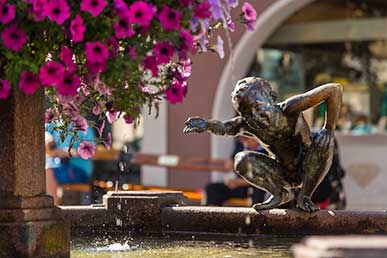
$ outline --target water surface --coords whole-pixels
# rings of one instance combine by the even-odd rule
[[[164,258],[211,258],[229,258],[234,257],[238,258],[245,257],[274,258],[291,258],[290,247],[293,243],[299,242],[299,239],[291,238],[280,238],[282,237],[270,238],[266,237],[254,238],[227,239],[219,240],[198,239],[197,237],[181,237],[180,239],[175,237],[155,238],[141,238],[137,237],[133,238],[120,239],[108,237],[109,238],[89,239],[77,239],[72,242],[71,258],[116,258],[139,257],[154,258],[159,257]]]

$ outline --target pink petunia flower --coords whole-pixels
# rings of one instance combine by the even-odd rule
[[[67,96],[75,96],[78,92],[79,87],[80,89],[81,81],[80,77],[71,72],[65,71],[64,76],[62,82],[57,85],[57,87],[56,87],[59,94]]]
[[[97,116],[101,113],[102,109],[100,105],[98,104],[96,104],[93,108],[92,110],[93,114]]]
[[[41,84],[38,75],[29,71],[23,71],[19,82],[19,88],[26,94],[30,95],[34,93],[40,86]]]
[[[128,15],[120,15],[120,17],[118,21],[113,25],[113,29],[114,27],[116,37],[120,39],[132,37],[135,33],[131,23]]]
[[[182,59],[186,59],[188,53],[194,53],[194,42],[193,37],[190,33],[189,30],[184,30],[180,32],[180,38],[179,55]]]
[[[113,36],[109,37],[109,38],[107,42],[109,47],[109,56],[110,58],[116,56],[118,52],[119,44],[117,40],[114,36]]]
[[[79,42],[83,41],[84,38],[84,34],[86,30],[83,20],[80,15],[77,14],[70,24],[70,31],[72,38],[71,38],[73,42]]]
[[[173,55],[174,55],[174,47],[171,43],[167,42],[159,42],[154,46],[153,51],[156,58],[157,63],[160,64],[168,63]]]
[[[106,1],[104,0],[82,0],[81,5],[81,11],[87,12],[91,13],[93,17],[97,17],[104,9],[106,5]]]
[[[88,70],[91,74],[97,74],[102,72],[106,70],[106,62],[104,61],[101,62],[97,61],[87,61],[86,64],[86,66]]]
[[[176,81],[174,81],[171,86],[167,89],[165,91],[165,96],[169,103],[174,104],[178,103],[183,102],[185,93],[186,92],[185,85],[186,84]]]
[[[14,51],[20,51],[23,47],[27,41],[27,37],[24,31],[23,31],[15,25],[10,25],[2,31],[1,36],[3,43],[5,47]]]
[[[192,4],[192,0],[180,0],[179,5],[181,7],[188,7]]]
[[[78,149],[77,147],[77,152],[79,156],[83,159],[88,159],[93,157],[95,153],[96,148],[95,145],[87,141],[84,141],[80,143]]]
[[[85,44],[85,48],[87,61],[94,62],[105,62],[108,57],[109,57],[109,53],[108,46],[98,41],[94,42],[88,42]]]
[[[79,115],[76,113],[73,117],[72,121],[74,129],[79,130],[85,133],[87,132],[88,127],[87,120],[83,117]]]
[[[32,14],[35,21],[40,21],[44,20],[47,16],[46,12],[47,4],[48,4],[47,1],[49,0],[33,0],[32,3]]]
[[[145,70],[149,70],[151,71],[153,76],[156,77],[158,76],[158,64],[156,58],[157,57],[151,56],[147,56],[143,59],[142,64]]]
[[[242,7],[242,11],[243,11],[244,18],[247,22],[256,21],[256,16],[257,16],[255,8],[249,3],[247,2],[245,2]]]
[[[63,81],[64,71],[65,71],[64,67],[60,64],[56,62],[52,61],[50,61],[40,67],[39,77],[43,85],[48,86],[57,85],[61,82]]]
[[[104,128],[105,128],[105,120],[102,120],[102,122],[100,126],[96,128],[98,132],[100,138],[102,136]]]
[[[50,123],[54,120],[57,119],[57,116],[51,108],[49,109],[47,109],[45,113],[45,123]]]
[[[119,16],[120,15],[126,14],[129,10],[129,8],[127,4],[126,4],[124,0],[114,0],[113,3],[114,13]]]
[[[119,116],[119,112],[113,111],[107,111],[106,114],[107,119],[110,124],[111,124],[116,121],[118,120]]]
[[[0,99],[7,99],[10,93],[10,89],[11,89],[8,81],[6,80],[0,80]]]
[[[76,64],[74,62],[73,58],[73,54],[70,48],[66,47],[67,46],[62,46],[60,54],[60,59],[66,67],[69,72],[74,72],[76,68]]]
[[[162,8],[162,11],[159,13],[158,18],[159,19],[162,26],[166,31],[173,30],[179,30],[180,28],[180,20],[182,15],[180,11],[173,9],[164,4]]]
[[[70,8],[66,0],[51,0],[47,2],[47,5],[45,9],[45,13],[46,13],[50,20],[54,21],[58,24],[61,24],[70,17]]]
[[[156,7],[143,1],[135,1],[130,5],[128,13],[130,21],[135,24],[142,26],[148,27],[150,24],[154,16],[157,11]]]
[[[193,17],[195,17],[201,19],[206,19],[211,17],[211,13],[210,8],[211,8],[210,4],[206,1],[196,4]]]
[[[132,124],[134,120],[129,114],[125,114],[124,117],[123,117],[126,124]]]
[[[137,59],[138,55],[137,55],[135,46],[128,46],[128,51],[130,59],[134,60]]]
[[[0,6],[0,22],[4,24],[6,24],[13,20],[15,17],[15,6],[11,4],[4,4]]]

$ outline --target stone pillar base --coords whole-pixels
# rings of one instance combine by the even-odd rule
[[[21,257],[25,258],[29,257],[40,258],[66,258],[70,257],[70,226],[63,218],[61,210],[53,205],[51,197],[47,196],[36,196],[38,197],[19,198],[0,200],[0,258],[7,257],[17,258]]]

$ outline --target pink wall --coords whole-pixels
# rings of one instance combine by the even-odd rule
[[[192,76],[189,81],[189,88],[187,96],[183,104],[173,105],[168,105],[168,154],[174,154],[183,156],[202,157],[210,157],[210,138],[208,133],[183,135],[182,131],[184,127],[184,123],[189,116],[198,116],[210,118],[211,116],[216,89],[222,72],[228,58],[227,52],[224,59],[220,59],[216,53],[206,53],[193,58]],[[169,187],[194,188],[202,188],[209,180],[209,173],[204,172],[182,171],[173,171],[169,170],[168,183]],[[264,11],[269,5],[275,2],[275,0],[249,0],[255,6],[258,15]],[[245,31],[244,26],[238,25],[236,30],[232,35],[234,47]],[[225,51],[227,51],[226,39],[224,37],[225,45]],[[244,1],[240,1],[241,7]],[[246,60],[247,63],[253,60]]]

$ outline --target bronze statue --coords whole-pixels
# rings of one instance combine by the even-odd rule
[[[205,131],[218,135],[228,135],[232,136],[243,135],[254,137],[263,144],[270,155],[267,155],[252,151],[241,151],[235,157],[234,168],[237,173],[254,187],[260,188],[268,192],[272,195],[267,201],[252,205],[255,210],[273,209],[294,199],[299,208],[308,212],[313,212],[319,209],[311,200],[311,196],[328,171],[331,164],[334,148],[334,133],[342,102],[342,88],[340,84],[331,83],[320,86],[303,94],[294,96],[279,103],[275,103],[275,95],[267,81],[257,77],[247,77],[238,82],[232,94],[232,104],[239,116],[227,121],[208,120],[197,117],[190,117],[185,124],[184,133],[196,132],[201,133]],[[327,103],[326,115],[324,127],[318,132],[312,134],[305,120],[302,112],[323,102]]]

